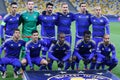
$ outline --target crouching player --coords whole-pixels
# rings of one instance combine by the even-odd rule
[[[48,65],[48,69],[51,70],[52,70],[52,67],[53,61],[57,61],[58,65],[58,69],[61,70],[64,66],[64,62],[65,64],[65,68],[63,69],[67,70],[69,68],[70,64],[70,60],[69,60],[71,55],[70,52],[71,54],[70,45],[70,44],[65,41],[65,34],[64,33],[60,33],[58,36],[58,41],[57,39],[56,43],[52,44],[48,52],[48,63],[49,61]]]
[[[103,70],[105,66],[105,65],[109,66],[108,70],[111,71],[118,63],[118,58],[117,60],[116,55],[115,46],[111,43],[110,42],[109,35],[105,34],[103,38],[103,42],[100,42],[97,49],[97,53],[98,57],[97,62],[97,67],[95,68],[99,69],[101,65],[102,67]],[[112,56],[111,54],[112,52]]]
[[[41,47],[46,44],[41,40],[39,40],[38,35],[39,35],[37,30],[33,30],[35,31],[32,31],[32,37],[31,35],[32,40],[28,42],[27,42],[25,47],[26,53],[25,57],[21,62],[23,66],[22,65],[23,71],[24,71],[27,64],[29,64],[31,70],[34,70],[33,65],[34,64],[36,64],[38,66],[46,66],[48,63],[45,59],[41,58],[40,55]]]
[[[5,51],[5,57],[1,58],[2,63],[4,66],[3,67],[2,74],[2,78],[6,78],[6,66],[9,64],[13,66],[14,70],[14,78],[18,78],[17,72],[20,68],[21,67],[21,63],[19,59],[20,52],[22,47],[25,46],[25,42],[22,40],[20,40],[20,33],[19,29],[15,29],[14,33],[12,38],[7,39],[2,45],[0,49],[0,53],[1,55],[3,48]]]
[[[89,31],[85,31],[84,34],[83,39],[79,40],[76,45],[75,50],[75,57],[74,55],[72,60],[74,61],[78,60],[77,61],[83,60],[84,65],[84,69],[86,70],[89,68],[87,66],[91,61],[94,55],[95,51],[95,42],[94,41],[90,39],[91,35],[91,32]],[[74,69],[73,67],[72,69]]]

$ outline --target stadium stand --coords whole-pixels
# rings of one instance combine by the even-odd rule
[[[102,11],[103,15],[109,15],[120,16],[120,0],[33,0],[35,3],[35,9],[39,11],[41,13],[44,9],[45,11],[45,5],[47,2],[51,2],[54,3],[54,12],[57,12],[61,10],[60,7],[62,6],[60,6],[63,1],[68,3],[69,7],[70,7],[70,11],[75,12],[79,11],[79,3],[84,2],[86,2],[88,7],[87,7],[89,12],[92,13],[93,13],[94,6],[99,5],[102,7]],[[26,9],[25,5],[28,0],[3,0],[5,1],[5,5],[4,5],[6,8],[6,12],[10,12],[10,6],[9,8],[10,3],[14,1],[18,3],[19,9],[18,7],[18,12],[24,11]]]
[[[60,11],[60,9],[61,1],[59,0],[33,0],[35,3],[35,7],[33,7],[41,13],[44,9],[45,11],[45,5],[47,2],[51,2],[54,3],[55,7],[54,5],[54,12]],[[7,7],[7,12],[10,12],[10,6],[9,8],[10,3],[14,1],[18,3],[19,9],[18,7],[18,12],[20,12],[26,9],[25,5],[27,0],[3,0],[5,1],[6,9]]]
[[[70,2],[78,12],[79,4],[81,2],[86,2],[88,7],[89,4],[88,11],[90,11],[92,14],[93,10],[93,7],[97,5],[99,5],[103,8],[102,9],[103,14],[108,15],[116,15],[116,16],[120,15],[120,1],[118,0],[69,0]],[[33,0],[35,3],[35,9],[39,11],[40,13],[45,9],[45,5],[47,2],[51,2],[54,3],[55,7],[54,5],[54,12],[60,11],[60,6],[62,1],[68,1],[66,0]],[[18,11],[20,12],[24,10],[25,10],[25,4],[27,0],[4,0],[5,2],[6,8],[7,6],[7,10],[9,13],[10,9],[9,4],[14,1],[16,1],[18,3],[19,7]]]
[[[102,9],[103,14],[108,15],[120,15],[120,11],[119,13],[120,9],[120,0],[70,0],[70,1],[74,7],[78,10],[79,4],[81,2],[86,2],[87,4],[88,6],[89,4],[88,11],[93,12],[93,7],[97,5],[99,5],[103,8]]]

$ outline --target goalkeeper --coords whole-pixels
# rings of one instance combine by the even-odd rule
[[[98,54],[97,64],[96,68],[99,69],[101,65],[103,70],[105,67],[105,65],[109,66],[108,70],[111,71],[118,63],[118,58],[117,60],[116,55],[115,46],[111,43],[110,42],[109,35],[105,34],[103,38],[103,42],[100,42],[97,49],[97,56]],[[112,57],[111,54],[110,53],[112,53]]]
[[[21,14],[19,22],[19,26],[22,22],[22,36],[24,41],[28,42],[31,38],[31,35],[33,34],[31,34],[33,30],[37,30],[37,24],[38,20],[39,12],[35,11],[34,8],[34,2],[30,0],[30,1],[27,2],[27,6],[28,10],[25,11]],[[24,49],[23,50],[21,57],[22,58],[25,56]]]

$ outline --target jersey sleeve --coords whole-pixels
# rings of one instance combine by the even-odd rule
[[[23,16],[22,18],[22,14],[21,13],[19,20],[19,25],[21,25],[24,21]]]
[[[30,56],[30,46],[28,42],[25,47],[26,55],[27,61],[28,59],[28,64],[29,64],[31,68],[32,66],[32,64]]]
[[[7,45],[7,41],[5,41],[0,47],[0,54],[2,54],[2,50],[5,49],[6,49]]]
[[[111,45],[112,49],[112,59],[115,59],[116,57],[116,50],[114,45],[113,44]]]
[[[82,41],[83,40],[79,40],[76,45],[74,50],[75,52],[74,51],[75,57],[76,55],[79,60],[83,59],[84,58],[80,55],[79,50],[80,45]]]
[[[106,17],[105,20],[105,22],[106,34],[110,35],[110,30],[109,21]]]
[[[101,43],[99,43],[97,49],[97,53],[98,57],[105,58],[105,56],[101,54],[101,50],[102,46],[101,48]]]
[[[92,43],[92,46],[91,53],[88,59],[90,60],[94,57],[96,50],[96,45],[94,41],[92,41],[91,45]]]
[[[56,45],[52,44],[48,52],[48,56],[49,58],[55,60],[59,60],[51,54],[55,53],[54,52],[54,48],[55,46]]]
[[[71,55],[71,51],[70,44],[69,43],[65,43],[67,44],[65,54],[66,54],[65,58],[64,56],[62,60],[65,61],[69,59]]]

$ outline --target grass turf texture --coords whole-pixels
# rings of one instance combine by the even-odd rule
[[[119,73],[120,69],[120,22],[111,22],[110,25],[110,33],[111,31],[110,38],[111,42],[115,44],[116,48],[117,57],[119,61],[118,65],[113,69],[112,73],[118,76],[119,78],[120,76],[120,71]],[[13,76],[13,70],[12,66],[9,66],[8,64],[7,71],[7,78],[3,79],[6,80],[22,80],[21,76],[20,75],[18,79],[14,79]],[[75,36],[75,24],[73,23],[71,27],[72,33],[72,43],[73,41],[72,45],[72,49],[73,51]],[[53,66],[53,70],[56,70],[57,68],[56,62],[54,62]],[[80,69],[83,69],[83,65],[81,61],[80,64]],[[38,71],[38,67],[35,66],[35,67]],[[0,75],[0,80],[2,80],[1,76]],[[28,66],[27,69],[29,70]],[[38,30],[39,32],[39,29]]]

